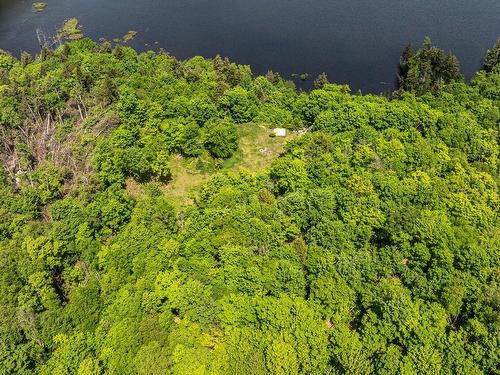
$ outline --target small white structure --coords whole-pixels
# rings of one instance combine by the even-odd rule
[[[276,137],[286,137],[287,132],[285,128],[276,128],[272,130],[274,131],[273,132]]]

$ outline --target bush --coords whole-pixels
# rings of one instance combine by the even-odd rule
[[[221,97],[219,105],[226,113],[230,115],[234,122],[239,124],[252,121],[252,119],[257,115],[257,100],[254,94],[239,86],[236,87],[228,91]]]
[[[204,146],[214,158],[229,158],[238,147],[238,139],[237,130],[234,124],[226,119],[222,120],[214,119],[205,124],[204,129],[203,127],[204,135],[203,133]]]

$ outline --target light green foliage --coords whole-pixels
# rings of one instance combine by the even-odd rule
[[[264,104],[261,108],[256,118],[257,122],[268,124],[271,126],[279,126],[287,128],[295,127],[293,116],[291,112],[275,105]]]
[[[283,194],[288,192],[292,192],[306,187],[308,181],[307,176],[306,165],[301,159],[281,158],[276,160],[271,169],[270,176],[273,181],[274,181],[276,192]]]
[[[213,157],[218,158],[229,158],[237,148],[238,142],[237,130],[234,124],[227,120],[212,120],[205,124],[204,130],[204,134],[202,135],[205,148],[210,152]]]
[[[257,100],[253,93],[250,92],[239,86],[226,92],[220,99],[220,107],[228,113],[234,121],[236,123],[241,123],[250,122],[255,117],[257,110],[256,102]]]
[[[497,372],[499,311],[498,140],[500,76],[497,68],[489,68],[497,50],[489,51],[483,70],[468,84],[461,81],[454,58],[425,43],[421,51],[405,53],[403,90],[392,98],[372,95],[351,95],[349,87],[332,84],[322,75],[311,92],[300,92],[273,72],[253,79],[250,70],[218,56],[211,60],[197,57],[181,62],[164,53],[137,53],[134,49],[81,39],[31,58],[25,55],[19,60],[0,52],[0,127],[2,131],[0,196],[0,374],[209,374],[213,375],[382,374],[492,374]],[[269,126],[308,130],[281,138],[269,138]],[[194,179],[200,186],[194,191],[174,190],[173,184],[188,186]],[[180,166],[188,166],[185,173],[175,176]]]
[[[62,193],[63,187],[63,182],[64,178],[60,170],[52,164],[47,164],[45,165],[41,165],[34,171],[30,177],[31,183],[42,204],[46,204],[51,200],[57,197]]]

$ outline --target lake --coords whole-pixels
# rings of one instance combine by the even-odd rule
[[[331,81],[350,84],[353,89],[376,93],[393,88],[400,54],[409,41],[419,46],[425,36],[430,36],[437,46],[454,52],[461,62],[463,72],[468,78],[479,68],[486,49],[492,47],[500,33],[500,0],[353,0],[349,1],[329,0],[63,0],[45,0],[48,4],[45,11],[36,14],[32,9],[32,1],[20,0],[0,0],[0,48],[18,55],[23,50],[34,53],[39,50],[36,32],[39,27],[46,35],[53,35],[66,18],[75,17],[80,20],[85,35],[93,39],[122,37],[129,30],[136,30],[139,34],[128,44],[139,50],[163,48],[178,58],[183,59],[196,55],[212,57],[216,54],[230,57],[233,61],[251,65],[254,74],[262,74],[270,70],[278,72],[284,77],[290,79],[292,74],[310,73],[309,82],[298,83],[307,88],[314,77],[323,71],[327,73]]]

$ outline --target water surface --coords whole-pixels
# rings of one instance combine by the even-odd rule
[[[140,50],[163,48],[182,59],[197,55],[212,57],[216,54],[227,56],[239,63],[249,64],[255,74],[262,74],[269,70],[277,71],[287,78],[293,73],[308,73],[313,76],[325,71],[332,81],[351,84],[352,89],[378,93],[392,87],[401,50],[409,42],[419,45],[425,36],[430,36],[435,44],[446,50],[452,50],[461,62],[463,73],[469,78],[480,66],[485,50],[493,45],[500,32],[500,0],[237,0],[45,0],[48,5],[44,12],[36,13],[31,10],[32,1],[20,0],[0,0],[0,48],[18,54],[23,50],[35,53],[39,49],[35,29],[40,28],[48,35],[55,35],[57,29],[67,17],[77,17],[83,26],[85,35],[97,40],[101,37],[110,39],[123,36],[128,30],[137,30],[139,35],[129,44]]]

